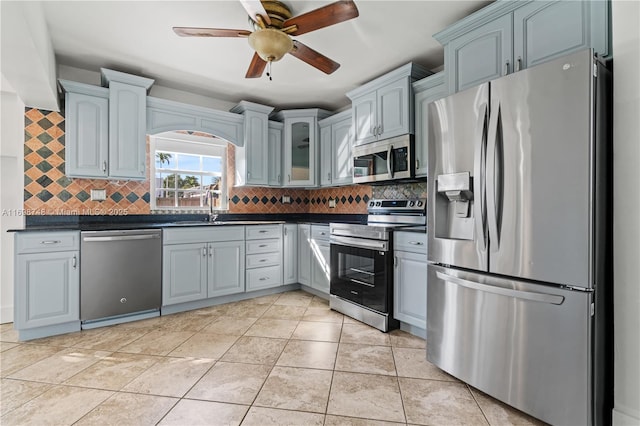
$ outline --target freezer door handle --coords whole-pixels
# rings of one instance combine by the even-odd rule
[[[486,164],[486,180],[487,216],[489,235],[489,239],[491,242],[491,251],[495,252],[499,251],[500,245],[498,218],[498,187],[500,183],[501,176],[498,165],[499,161],[497,157],[500,155],[498,144],[498,135],[500,116],[501,112],[499,103],[492,105],[489,123],[487,139]]]
[[[536,302],[547,303],[557,305],[561,305],[564,301],[564,296],[549,294],[516,290],[500,287],[479,283],[453,276],[438,271],[436,273],[437,277],[443,280],[466,288],[505,296],[515,298]]]
[[[486,102],[481,106],[482,110],[475,131],[476,143],[474,157],[474,177],[473,182],[475,226],[478,241],[481,245],[481,251],[485,253],[487,246],[487,231],[486,208],[486,186],[485,182],[486,172],[487,118],[488,110]]]

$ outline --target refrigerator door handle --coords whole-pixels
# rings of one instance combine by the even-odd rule
[[[447,282],[471,289],[525,300],[529,301],[560,305],[564,302],[564,296],[542,293],[518,290],[516,290],[479,283],[446,274],[438,271],[436,273],[437,277]]]
[[[498,171],[496,165],[498,128],[500,113],[500,105],[497,101],[496,104],[491,106],[491,112],[489,122],[487,141],[486,166],[486,181],[487,213],[489,236],[491,243],[491,252],[498,252],[500,244],[498,228],[497,197],[497,189]]]
[[[485,102],[481,107],[481,111],[480,118],[477,123],[475,133],[476,142],[474,158],[474,178],[473,182],[474,200],[474,214],[475,218],[477,239],[481,244],[482,252],[486,251],[487,245],[486,193],[486,186],[485,182],[486,178],[487,120],[488,110],[488,106]]]

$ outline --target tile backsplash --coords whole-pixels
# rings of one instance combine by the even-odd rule
[[[147,214],[152,213],[150,209],[150,181],[118,181],[99,179],[69,178],[65,174],[65,125],[64,116],[58,112],[27,108],[25,112],[24,177],[24,203],[25,215],[94,215]],[[366,214],[367,201],[372,197],[372,187],[365,185],[355,185],[333,188],[311,189],[254,187],[233,187],[235,152],[233,145],[229,145],[227,170],[229,186],[228,213],[305,213]],[[106,201],[91,201],[90,196],[91,189],[106,189]],[[283,196],[289,196],[292,202],[285,205],[281,202]],[[336,208],[329,208],[329,199],[336,199]],[[149,169],[149,156],[147,152],[147,169]]]

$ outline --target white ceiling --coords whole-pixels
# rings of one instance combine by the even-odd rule
[[[443,49],[432,35],[490,2],[483,0],[428,1],[393,1],[355,0],[360,13],[358,18],[296,37],[301,42],[340,63],[341,67],[333,75],[327,75],[288,54],[272,66],[273,79],[244,79],[253,52],[244,38],[182,38],[173,33],[172,26],[185,26],[242,29],[250,29],[245,11],[238,0],[171,1],[45,1],[42,6],[58,64],[96,71],[103,67],[153,78],[158,85],[232,102],[247,100],[271,105],[277,108],[320,107],[334,110],[350,104],[344,93],[411,60],[432,70],[443,64]],[[300,1],[284,0],[295,16],[328,4],[333,1]]]

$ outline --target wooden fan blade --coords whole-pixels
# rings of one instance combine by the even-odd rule
[[[248,37],[251,33],[250,31],[244,30],[225,29],[205,28],[183,27],[173,27],[173,31],[178,35],[182,37]]]
[[[299,35],[352,19],[359,16],[358,10],[354,2],[350,0],[348,1],[339,1],[298,16],[293,17],[287,20],[283,24],[283,28],[296,25],[298,29],[290,34],[294,35]]]
[[[261,77],[267,64],[266,61],[262,60],[258,54],[254,53],[252,60],[248,69],[245,78],[257,78]]]
[[[249,16],[256,22],[259,20],[255,17],[259,14],[266,24],[271,24],[271,21],[265,9],[260,0],[239,0]]]
[[[341,65],[325,56],[301,43],[297,41],[293,41],[294,47],[289,53],[299,59],[314,67],[327,74],[330,74],[337,70]]]

